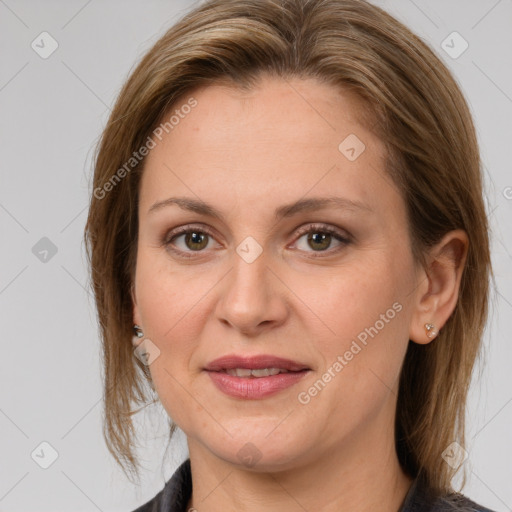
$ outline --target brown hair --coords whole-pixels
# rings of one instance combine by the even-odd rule
[[[149,369],[133,356],[131,288],[135,271],[138,227],[137,208],[139,184],[145,160],[133,161],[133,153],[146,144],[149,136],[174,104],[197,87],[223,82],[250,89],[265,72],[284,79],[311,77],[355,93],[362,102],[364,118],[387,147],[386,171],[398,186],[407,205],[412,248],[416,260],[424,265],[425,251],[451,230],[462,228],[469,236],[469,247],[456,307],[435,341],[423,346],[410,341],[400,377],[395,436],[399,461],[411,476],[422,475],[437,493],[450,492],[455,471],[442,459],[442,453],[454,439],[463,446],[466,398],[487,317],[491,269],[487,219],[482,190],[481,163],[474,125],[466,102],[453,76],[427,44],[385,11],[362,0],[211,0],[195,8],[168,30],[142,59],[121,91],[97,149],[90,207],[84,234],[103,341],[104,373],[104,434],[109,450],[128,475],[138,474],[139,465],[134,450],[136,437],[132,420],[135,405],[148,403]]]

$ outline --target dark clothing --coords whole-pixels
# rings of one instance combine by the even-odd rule
[[[399,512],[494,512],[489,509],[475,503],[459,493],[456,497],[445,498],[433,497],[421,480],[415,479],[404,500]],[[186,508],[192,492],[192,484],[190,464],[190,459],[186,459],[180,466],[159,493],[152,499],[133,512],[188,512]]]

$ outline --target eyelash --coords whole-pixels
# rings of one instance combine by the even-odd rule
[[[335,239],[339,241],[341,245],[334,249],[328,249],[324,251],[311,251],[315,254],[311,257],[316,258],[327,257],[320,254],[331,255],[341,250],[352,242],[350,238],[342,235],[341,231],[335,228],[325,224],[311,224],[307,226],[299,229],[297,235],[297,240],[306,234],[313,233],[324,233],[333,235]],[[214,239],[214,233],[206,226],[197,227],[192,225],[186,225],[175,229],[167,234],[162,241],[162,246],[168,248],[173,252],[184,258],[193,258],[195,253],[200,253],[204,250],[194,251],[184,251],[176,249],[172,245],[172,241],[179,236],[193,232],[207,235]]]

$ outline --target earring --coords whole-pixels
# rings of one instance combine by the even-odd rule
[[[435,329],[435,325],[431,323],[426,323],[425,326],[426,331],[427,335],[429,338],[433,338],[437,336],[438,334],[438,330]]]
[[[135,323],[133,327],[134,335],[132,338],[132,343],[134,347],[137,347],[142,341],[143,336],[144,338],[144,334],[141,327],[136,324]]]
[[[133,327],[134,336],[132,338],[132,343],[135,348],[134,351],[135,356],[145,365],[148,366],[160,355],[160,351],[156,345],[148,338],[144,338],[144,334],[142,328],[135,324]]]

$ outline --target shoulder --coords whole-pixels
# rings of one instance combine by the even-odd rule
[[[162,509],[161,505],[163,490],[162,490],[153,498],[133,511],[134,512],[158,512]]]
[[[459,493],[454,493],[441,496],[434,494],[421,479],[416,479],[413,483],[405,499],[400,512],[495,512],[473,501],[464,495]]]
[[[457,495],[438,498],[434,503],[432,508],[432,512],[495,512],[475,502],[463,495],[457,493]]]
[[[192,488],[190,464],[190,459],[187,459],[181,464],[172,476],[167,482],[162,490],[153,498],[132,512],[185,512],[187,504],[191,495]]]

